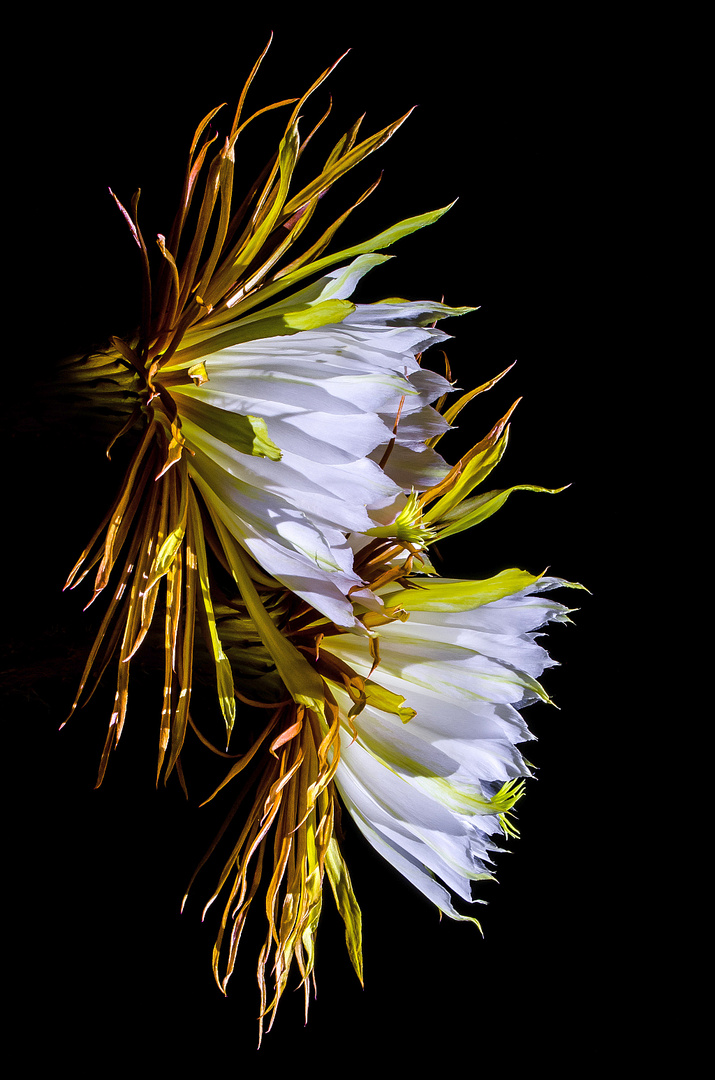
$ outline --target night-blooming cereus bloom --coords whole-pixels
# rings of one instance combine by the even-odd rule
[[[158,770],[168,749],[167,775],[177,763],[189,721],[196,623],[208,638],[215,665],[218,694],[228,738],[236,718],[233,672],[224,650],[214,612],[216,594],[209,576],[210,550],[231,575],[294,702],[322,707],[322,691],[300,655],[277,631],[262,602],[261,587],[283,587],[337,625],[349,628],[355,621],[351,597],[364,590],[347,536],[387,527],[403,509],[404,491],[424,492],[449,471],[428,442],[449,427],[429,404],[451,388],[445,379],[420,367],[419,354],[445,337],[434,321],[465,312],[440,303],[391,300],[376,304],[355,304],[350,298],[361,276],[389,257],[376,253],[440,217],[444,209],[407,219],[364,242],[325,254],[340,225],[376,184],[297,256],[294,249],[325,193],[343,175],[389,139],[402,120],[357,143],[359,120],[334,146],[315,179],[296,191],[293,170],[314,131],[301,146],[298,123],[304,102],[333,69],[324,72],[304,96],[269,108],[296,103],[275,156],[241,200],[234,196],[234,155],[239,134],[265,108],[243,121],[243,105],[258,64],[245,86],[231,130],[211,160],[208,153],[215,139],[204,135],[218,109],[200,123],[191,147],[180,206],[168,235],[158,235],[159,270],[153,270],[138,220],[138,196],[129,212],[117,200],[139,250],[143,275],[142,322],[133,337],[117,338],[106,351],[70,359],[61,367],[67,388],[117,419],[112,441],[131,432],[137,443],[119,494],[68,578],[74,588],[96,566],[93,600],[112,583],[112,597],[72,709],[89,697],[110,660],[119,655],[116,699],[100,767],[100,781],[127,716],[130,661],[154,625],[158,596],[164,596],[165,677]]]
[[[518,710],[537,700],[550,700],[537,679],[554,663],[534,638],[548,623],[568,621],[569,609],[544,594],[568,583],[552,577],[536,577],[512,569],[487,580],[473,581],[410,577],[406,589],[394,584],[380,593],[392,620],[379,619],[379,663],[363,638],[351,635],[325,637],[320,649],[366,680],[359,712],[345,687],[333,687],[341,712],[341,749],[334,781],[345,807],[374,848],[451,919],[470,919],[455,908],[449,892],[472,902],[471,882],[493,877],[492,854],[500,849],[495,839],[514,831],[508,814],[522,793],[525,778],[532,775],[517,745],[532,738]]]
[[[451,919],[478,921],[455,906],[454,897],[473,903],[472,882],[493,878],[493,857],[504,837],[518,835],[510,816],[531,771],[518,746],[532,737],[519,711],[536,700],[550,700],[538,680],[554,662],[535,638],[551,622],[569,622],[569,609],[546,594],[559,587],[578,587],[559,579],[512,569],[482,581],[442,579],[412,572],[403,560],[373,559],[373,591],[367,607],[356,601],[356,612],[366,633],[345,632],[329,625],[317,612],[304,612],[285,628],[323,683],[323,713],[281,697],[278,683],[256,739],[232,767],[212,798],[227,785],[243,784],[247,807],[238,838],[206,908],[224,893],[223,915],[213,960],[215,978],[224,992],[235,965],[239,941],[264,870],[268,869],[266,940],[258,961],[262,1024],[268,1014],[272,1025],[293,962],[299,969],[307,1013],[325,873],[344,923],[349,956],[362,982],[362,917],[335,827],[342,804],[375,849]],[[246,640],[238,619],[225,612],[224,637],[228,645]]]
[[[346,542],[346,533],[367,533],[386,515],[393,519],[405,484],[424,491],[449,471],[427,440],[448,425],[429,404],[452,388],[444,377],[420,367],[416,356],[448,336],[430,325],[439,318],[462,313],[438,303],[393,302],[353,306],[341,321],[281,338],[270,336],[286,309],[304,311],[348,299],[362,275],[386,258],[379,255],[364,255],[279,304],[263,310],[260,321],[244,327],[246,339],[204,358],[207,380],[171,384],[190,457],[187,470],[208,507],[264,570],[339,626],[353,626],[355,618],[348,594],[364,584],[353,568],[353,552]],[[260,424],[265,450],[263,456],[247,453],[240,426],[249,417],[253,439]],[[394,435],[395,441],[383,471],[379,463]],[[178,370],[181,350],[168,367],[169,374]]]

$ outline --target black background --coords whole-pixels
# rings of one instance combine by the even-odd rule
[[[390,249],[396,258],[364,281],[363,296],[440,297],[481,309],[450,324],[449,360],[461,387],[470,388],[517,360],[514,370],[473,408],[445,454],[452,457],[522,396],[495,484],[573,485],[558,497],[521,493],[471,535],[442,545],[446,574],[483,577],[511,565],[582,581],[593,594],[574,593],[575,626],[554,628],[549,651],[562,663],[544,678],[560,710],[535,705],[525,714],[539,741],[528,748],[539,775],[520,804],[521,837],[498,862],[499,883],[480,888],[483,941],[472,927],[443,919],[349,829],[344,849],[364,916],[365,991],[351,973],[331,895],[326,891],[317,958],[318,995],[304,1031],[301,994],[285,994],[275,1027],[255,1060],[257,998],[254,971],[264,925],[256,911],[226,1000],[216,990],[209,967],[216,919],[199,920],[218,867],[205,870],[182,917],[177,909],[186,884],[222,813],[198,809],[200,782],[187,805],[175,782],[156,793],[153,778],[157,688],[141,671],[123,738],[101,791],[91,791],[111,705],[111,687],[58,735],[95,622],[81,614],[81,597],[61,595],[62,582],[112,496],[118,477],[78,424],[62,434],[39,432],[24,420],[33,407],[20,379],[8,396],[14,469],[8,485],[17,525],[6,537],[13,615],[5,630],[10,661],[5,716],[13,886],[6,932],[23,953],[16,1000],[21,1017],[39,1016],[52,1052],[88,1064],[102,1045],[105,1058],[179,1066],[197,1056],[205,1067],[280,1063],[415,1067],[436,1054],[445,1066],[520,1064],[540,1058],[570,1070],[573,1054],[601,1051],[624,1021],[623,990],[634,964],[633,923],[612,851],[622,787],[617,761],[628,709],[612,684],[617,614],[612,592],[620,525],[613,479],[622,406],[613,388],[625,344],[618,324],[622,260],[614,227],[615,190],[630,148],[631,86],[618,38],[587,22],[569,25],[537,15],[496,18],[481,8],[478,16],[436,25],[411,14],[385,21],[377,10],[329,26],[281,16],[265,21],[194,14],[183,28],[64,21],[44,31],[62,47],[27,53],[18,101],[15,147],[23,179],[15,205],[22,224],[22,359],[39,374],[58,356],[133,326],[139,298],[136,250],[106,188],[127,203],[141,185],[140,219],[148,237],[168,231],[190,138],[200,117],[224,100],[227,126],[247,72],[273,29],[276,37],[250,95],[249,106],[298,94],[349,46],[352,51],[304,109],[306,132],[334,94],[324,153],[364,110],[366,135],[418,105],[399,133],[330,196],[336,214],[384,168],[382,185],[345,227],[341,242],[358,241],[395,221],[460,199],[445,219]],[[265,117],[266,143],[255,137],[256,155],[279,136],[282,113]]]

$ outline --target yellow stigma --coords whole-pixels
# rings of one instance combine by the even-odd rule
[[[413,490],[405,505],[393,523],[388,525],[375,527],[367,530],[367,535],[395,539],[403,543],[407,543],[423,547],[431,543],[436,539],[437,533],[435,529],[423,523],[422,509],[417,493]]]

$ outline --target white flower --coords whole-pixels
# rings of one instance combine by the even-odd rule
[[[530,771],[517,745],[532,738],[518,710],[538,699],[549,700],[537,679],[553,662],[536,640],[536,632],[550,622],[567,622],[570,609],[542,594],[568,583],[556,578],[534,578],[522,571],[507,571],[486,582],[414,579],[415,588],[383,594],[385,604],[409,611],[409,617],[379,626],[379,662],[376,667],[364,639],[351,634],[328,638],[322,646],[359,675],[368,679],[362,709],[355,708],[345,688],[333,687],[344,718],[336,785],[349,812],[373,847],[442,911],[454,919],[463,919],[443,885],[466,901],[472,901],[471,881],[492,877],[492,855],[499,849],[493,838],[514,831],[505,816],[517,800]]]
[[[213,109],[199,124],[191,145],[179,205],[167,234],[158,233],[159,264],[155,264],[138,220],[138,192],[128,210],[115,198],[141,256],[142,302],[140,323],[129,337],[114,337],[105,351],[72,357],[62,367],[62,381],[89,406],[116,422],[110,445],[129,432],[138,437],[119,493],[70,574],[67,585],[74,587],[97,565],[92,602],[114,581],[108,612],[83,673],[73,709],[92,692],[89,681],[119,648],[117,692],[99,775],[121,733],[127,709],[130,661],[154,626],[157,601],[165,599],[164,635],[165,675],[159,760],[171,742],[167,773],[176,765],[188,725],[196,616],[208,634],[228,736],[235,720],[234,683],[215,620],[211,556],[227,571],[294,701],[321,706],[321,682],[268,613],[276,591],[285,591],[338,626],[355,626],[352,598],[366,593],[348,537],[391,525],[404,510],[405,499],[442,479],[447,467],[426,441],[449,427],[429,405],[451,387],[444,378],[419,368],[419,353],[446,338],[434,321],[471,309],[400,300],[358,306],[348,298],[365,272],[390,257],[376,253],[439,219],[449,207],[409,217],[350,247],[329,252],[333,237],[352,211],[376,188],[376,182],[308,244],[303,235],[327,193],[339,179],[386,142],[406,117],[357,142],[359,121],[342,136],[310,182],[296,184],[295,167],[311,138],[300,144],[302,106],[333,70],[325,70],[302,97],[278,102],[243,119],[243,105],[260,60],[246,82],[231,128],[211,159]],[[242,200],[234,183],[237,139],[256,117],[288,104],[294,106],[275,154]],[[98,650],[106,635],[106,655]]]
[[[363,584],[352,568],[352,552],[346,541],[346,532],[363,533],[396,515],[403,488],[423,490],[447,474],[447,465],[425,442],[448,426],[429,403],[452,388],[444,377],[421,368],[416,356],[449,336],[425,323],[466,311],[431,302],[392,302],[349,306],[342,320],[294,333],[271,334],[288,314],[317,312],[336,301],[345,302],[362,276],[386,256],[364,255],[255,317],[222,326],[220,336],[245,334],[246,339],[202,358],[201,378],[171,386],[187,448],[193,452],[188,467],[210,509],[265,570],[338,625],[351,626],[355,621],[348,593]],[[259,451],[236,440],[236,423],[249,420],[264,437]],[[188,334],[186,346],[165,370],[170,375],[193,366],[197,348]],[[396,439],[385,472],[378,463],[394,434]],[[203,336],[201,348],[207,350],[211,341]]]

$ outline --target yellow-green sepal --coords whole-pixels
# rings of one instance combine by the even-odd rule
[[[217,407],[204,400],[188,386],[187,392],[183,398],[187,403],[184,410],[187,417],[217,440],[245,455],[261,457],[274,461],[281,460],[282,452],[269,436],[266,422],[262,417],[235,413]],[[177,387],[175,391],[178,397],[181,388]]]
[[[350,876],[336,839],[332,837],[328,846],[325,858],[325,867],[338,911],[344,923],[347,949],[354,969],[361,983],[363,983],[362,934],[362,924],[361,911],[355,896]]]
[[[248,556],[229,532],[209,498],[207,504],[232,574],[241,594],[242,599],[259,635],[275,664],[279,675],[294,701],[316,711],[321,718],[325,720],[325,689],[322,678],[308,660],[277,627],[263,603],[248,570]]]
[[[355,305],[347,299],[330,299],[321,303],[304,305],[293,309],[287,301],[278,312],[269,308],[231,324],[219,332],[208,332],[198,342],[194,336],[194,343],[177,351],[173,358],[162,370],[169,372],[192,366],[201,357],[209,356],[239,344],[266,338],[291,335],[340,322],[355,310]],[[191,335],[187,334],[185,341],[191,340]]]
[[[521,484],[506,489],[494,490],[463,501],[453,508],[442,514],[436,531],[440,540],[463,531],[485,520],[501,508],[512,492],[520,490],[554,494],[564,491],[565,487],[553,489],[535,485]]]
[[[189,492],[188,505],[188,514],[189,526],[196,556],[201,595],[210,644],[216,668],[217,686],[219,701],[225,723],[228,747],[236,716],[236,702],[233,676],[230,662],[223,649],[218,633],[212,599],[202,521],[196,497],[192,488]]]
[[[365,683],[365,696],[368,704],[382,711],[397,715],[404,724],[410,721],[416,714],[416,710],[403,704],[405,697],[391,692],[368,678]]]
[[[161,544],[155,556],[145,591],[147,594],[159,580],[169,572],[183,543],[187,527],[189,483],[187,477],[182,473],[181,488],[181,496],[175,520],[169,524],[174,524]]]
[[[462,502],[477,485],[484,480],[499,462],[506,448],[508,440],[508,426],[497,439],[493,440],[488,437],[484,440],[482,449],[475,452],[460,464],[461,470],[448,491],[424,514],[424,521],[429,524],[435,524]]]
[[[368,240],[317,259],[291,271],[259,291],[257,295],[250,296],[236,305],[235,310],[238,314],[282,291],[293,286],[307,277],[321,272],[346,259],[383,250],[403,238],[439,220],[455,203],[451,203],[445,207],[406,219],[397,223]]]
[[[418,587],[385,594],[385,598],[391,606],[399,606],[408,611],[456,612],[470,610],[518,592],[536,583],[544,574],[534,575],[520,569],[508,569],[486,580],[466,580],[418,579]]]

